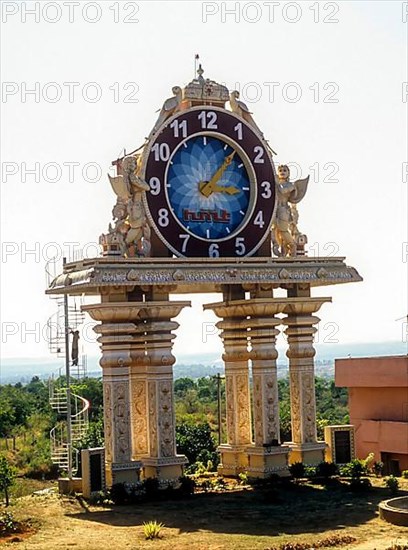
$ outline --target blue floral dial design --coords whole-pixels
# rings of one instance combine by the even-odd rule
[[[165,121],[149,144],[145,154],[141,174],[150,188],[144,198],[147,215],[156,235],[163,244],[152,242],[152,255],[163,256],[170,254],[187,257],[243,257],[255,254],[270,233],[275,201],[275,184],[273,163],[265,140],[244,120],[223,108],[212,106],[196,106],[179,112]]]
[[[246,167],[238,151],[224,141],[215,137],[206,135],[197,135],[181,143],[174,152],[169,164],[166,181],[166,191],[168,195],[168,201],[179,223],[190,233],[200,238],[214,240],[227,238],[233,234],[245,220],[250,200],[251,185]]]

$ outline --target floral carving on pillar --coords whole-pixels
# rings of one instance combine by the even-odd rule
[[[302,410],[303,422],[304,442],[309,443],[315,442],[317,438],[316,431],[316,423],[315,396],[314,377],[313,373],[305,373],[303,375],[303,412]]]
[[[170,380],[161,381],[159,385],[160,405],[159,427],[160,431],[160,456],[165,457],[171,457],[175,455],[175,447],[173,421],[173,395],[172,384]]]
[[[237,403],[236,401],[237,409],[238,435],[238,445],[247,444],[251,443],[251,434],[250,417],[248,413],[250,409],[249,391],[248,376],[241,374],[236,376],[237,394]]]
[[[120,462],[130,461],[130,437],[129,414],[129,404],[128,395],[129,387],[128,383],[122,382],[115,382],[113,396],[114,404],[114,417],[116,441],[115,442],[115,461]]]
[[[156,388],[157,384],[155,380],[148,382],[149,408],[149,455],[152,457],[158,457],[158,445],[157,422],[157,403]]]
[[[104,381],[104,424],[105,446],[105,455],[107,463],[111,463],[113,458],[112,455],[112,448],[113,444],[112,437],[112,385],[108,382]]]
[[[131,384],[132,392],[131,412],[132,416],[132,437],[133,451],[136,456],[140,456],[148,453],[147,429],[146,406],[146,382],[142,380],[138,381],[132,380]]]
[[[266,424],[265,429],[266,442],[270,442],[274,440],[280,441],[279,426],[278,390],[277,392],[276,374],[265,374],[263,378],[264,405],[265,411],[264,410]]]
[[[225,381],[226,389],[226,412],[227,434],[227,440],[228,444],[235,444],[236,440],[234,416],[234,382],[232,374],[226,370],[225,377],[226,375],[226,383]]]
[[[300,390],[300,373],[296,371],[292,371],[290,374],[290,389],[291,411],[291,419],[292,437],[292,441],[296,443],[302,443],[301,426],[301,413]]]
[[[264,443],[263,424],[263,411],[262,388],[262,375],[257,375],[253,374],[253,384],[254,406],[254,410],[255,444],[260,446]]]

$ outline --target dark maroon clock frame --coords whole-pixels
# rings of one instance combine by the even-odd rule
[[[149,184],[159,182],[154,192],[147,192],[145,196],[145,204],[148,217],[157,235],[170,252],[180,257],[246,257],[254,255],[269,236],[275,204],[275,172],[271,156],[265,142],[246,121],[223,109],[211,106],[199,106],[180,112],[169,118],[155,137],[148,145],[142,175],[143,179]],[[198,237],[181,226],[173,212],[166,193],[166,177],[168,165],[175,150],[185,141],[195,135],[214,136],[226,142],[244,158],[250,175],[251,195],[251,203],[244,223],[228,237],[221,239],[206,239]],[[169,213],[165,225],[158,223],[163,212]],[[188,239],[181,237],[189,234]]]

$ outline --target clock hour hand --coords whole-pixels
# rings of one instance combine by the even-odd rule
[[[238,194],[240,191],[241,190],[233,186],[220,186],[216,185],[213,189],[212,191],[215,192],[225,193],[231,195]]]
[[[225,158],[223,163],[218,169],[213,176],[210,181],[206,182],[200,182],[199,187],[201,193],[207,198],[214,192],[214,188],[219,180],[220,180],[223,174],[227,168],[231,163],[235,154],[235,150]]]

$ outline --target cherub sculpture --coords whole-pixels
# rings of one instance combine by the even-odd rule
[[[119,244],[122,254],[127,257],[142,256],[149,256],[151,247],[150,242],[151,232],[146,215],[143,200],[143,194],[151,189],[145,181],[139,177],[138,173],[140,166],[140,157],[129,156],[124,158],[122,164],[123,174],[112,178],[109,174],[109,179],[113,189],[117,197],[117,201],[112,211],[115,225],[109,225],[109,235],[115,237],[115,242]]]
[[[274,254],[278,256],[294,256],[304,254],[304,246],[307,241],[307,237],[298,230],[298,217],[297,204],[302,200],[306,193],[309,179],[309,177],[294,182],[290,182],[290,171],[287,165],[279,165],[277,171],[278,178],[276,186],[277,194],[277,200],[276,209],[272,224],[272,245]]]

